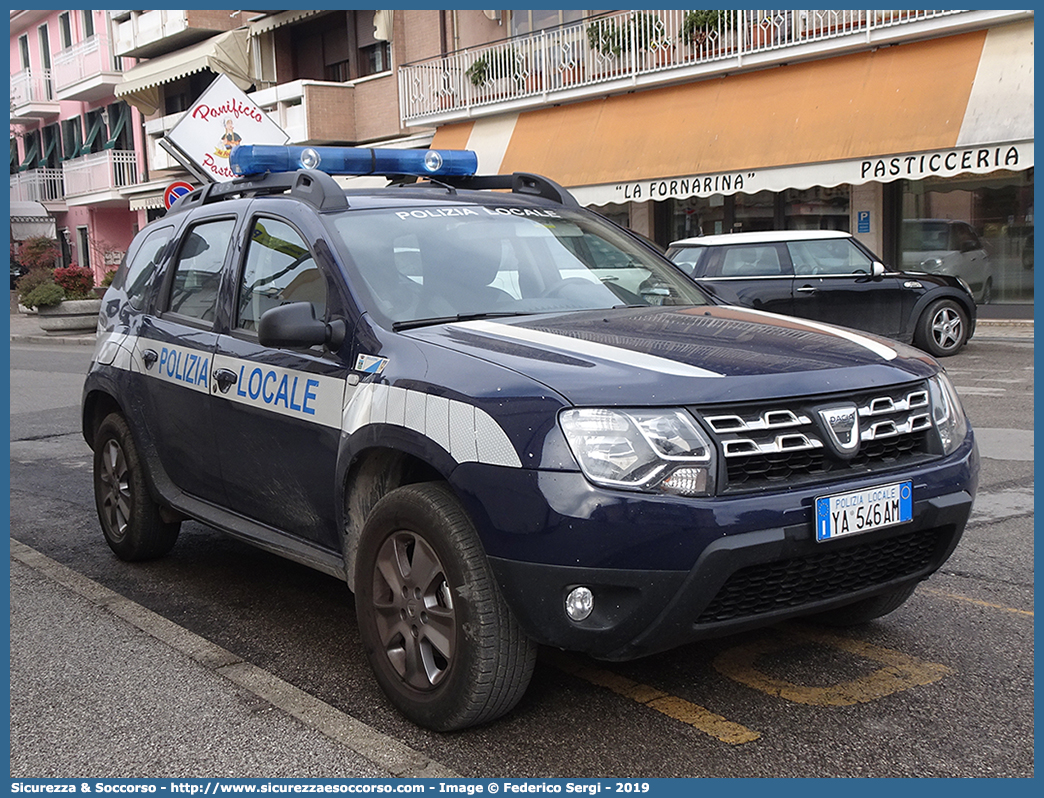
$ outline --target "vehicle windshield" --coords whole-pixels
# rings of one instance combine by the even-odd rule
[[[590,214],[561,209],[457,206],[354,211],[337,215],[333,222],[350,266],[363,284],[361,300],[380,323],[397,327],[486,315],[510,315],[625,306],[708,305],[708,298],[673,267],[624,232]]]
[[[906,221],[903,225],[903,250],[923,252],[945,250],[949,249],[949,226],[946,222]]]

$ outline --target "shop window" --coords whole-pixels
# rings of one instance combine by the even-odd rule
[[[784,208],[785,230],[836,230],[850,232],[850,188],[847,184],[835,187],[822,187],[818,186],[807,189],[788,189],[782,193]]]
[[[1017,172],[998,171],[989,175],[902,182],[902,223],[899,227],[899,249],[904,267],[954,274],[970,283],[980,302],[1023,303],[1033,302],[1033,173],[1033,169]]]

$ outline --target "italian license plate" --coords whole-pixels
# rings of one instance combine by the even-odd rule
[[[912,520],[912,482],[906,481],[859,491],[816,498],[816,540],[822,541],[902,524]]]

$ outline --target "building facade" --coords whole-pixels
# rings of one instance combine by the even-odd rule
[[[568,187],[578,199],[662,245],[692,235],[741,230],[817,228],[849,230],[891,264],[911,267],[966,256],[974,245],[987,254],[991,278],[984,302],[1026,305],[1033,300],[1033,13],[1029,11],[866,11],[772,10],[675,11],[395,10],[12,12],[12,200],[40,202],[68,243],[69,258],[107,261],[136,228],[164,211],[163,191],[173,180],[194,178],[161,145],[164,136],[219,73],[233,79],[296,143],[475,149],[481,172],[537,171]],[[103,161],[112,186],[81,182],[79,158]],[[97,70],[74,79],[58,69],[72,60]]]

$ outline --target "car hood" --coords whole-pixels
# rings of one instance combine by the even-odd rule
[[[935,373],[939,369],[931,358],[905,345],[846,329],[733,306],[706,306],[679,308],[662,307],[589,311],[505,319],[465,321],[412,330],[404,334],[419,344],[428,343],[504,367],[539,382],[575,405],[660,405],[760,399],[831,392],[895,384]]]

